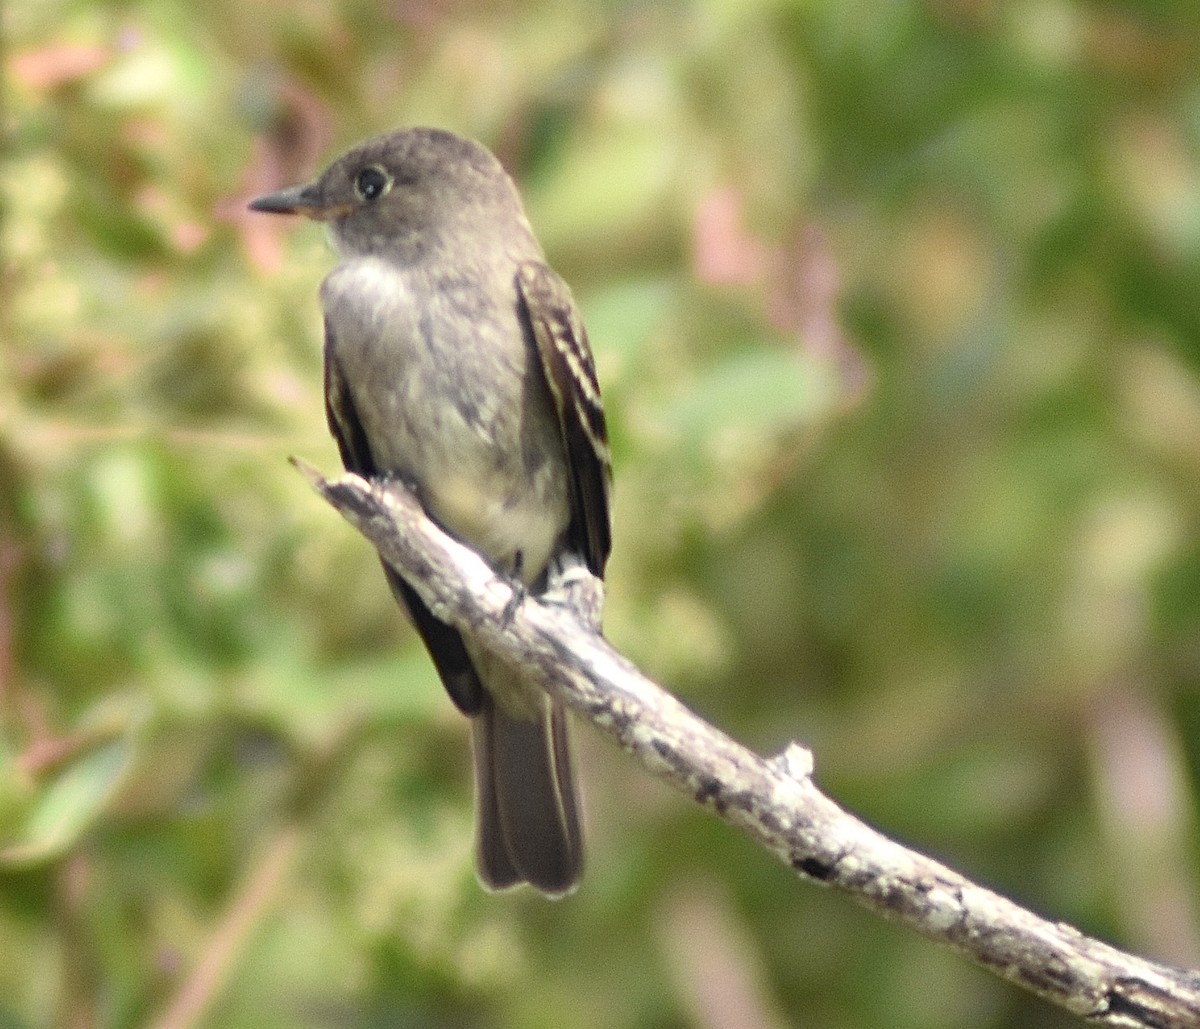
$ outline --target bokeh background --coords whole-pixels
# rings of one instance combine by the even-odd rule
[[[245,213],[250,196],[309,176],[346,145],[401,124],[434,123],[482,138],[516,176],[552,263],[572,283],[590,330],[608,405],[617,477],[607,636],[700,713],[764,754],[796,738],[813,747],[822,787],[872,823],[1044,913],[1152,958],[1200,966],[1196,789],[1200,780],[1200,7],[1192,0],[783,0],[613,2],[43,0],[4,4],[3,275],[0,300],[0,1026],[816,1027],[820,1029],[1061,1028],[1079,1023],[792,874],[581,727],[590,852],[583,889],[555,905],[526,893],[487,897],[473,880],[467,734],[391,601],[369,547],[311,493],[285,459],[295,453],[332,472],[339,466],[322,418],[318,283],[333,261],[320,226]]]

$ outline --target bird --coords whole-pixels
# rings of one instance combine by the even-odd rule
[[[512,179],[485,145],[443,129],[416,126],[387,133],[353,146],[308,184],[281,189],[250,202],[252,211],[304,215],[328,225],[339,262],[319,287],[324,317],[324,377],[326,417],[346,469],[371,480],[399,480],[414,491],[431,519],[474,549],[514,585],[517,598],[543,591],[557,570],[579,565],[602,580],[611,547],[611,455],[596,368],[579,311],[566,282],[547,265]],[[470,719],[474,772],[477,874],[484,887],[497,892],[526,882],[548,897],[562,897],[577,887],[584,865],[580,806],[564,708],[512,666],[430,611],[403,572],[383,562],[387,582],[421,638],[453,704]]]

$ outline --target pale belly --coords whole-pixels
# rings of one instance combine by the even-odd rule
[[[488,488],[488,483],[466,476],[450,476],[425,491],[425,502],[430,513],[443,525],[482,553],[495,567],[507,573],[515,572],[519,561],[522,579],[531,583],[544,569],[567,522],[565,490],[557,490],[561,503],[537,503],[533,492],[527,491],[519,496]]]
[[[417,305],[404,280],[368,261],[353,269],[343,269],[326,281],[331,296],[341,288],[354,288],[359,302],[354,308],[369,315],[360,322],[340,327],[335,356],[347,380],[377,469],[399,475],[416,487],[427,510],[444,527],[479,551],[496,569],[511,574],[519,566],[522,578],[531,584],[544,570],[569,520],[567,471],[551,401],[539,374],[531,380],[533,357],[515,320],[494,322],[491,333],[473,331],[469,342],[431,331],[422,324]]]

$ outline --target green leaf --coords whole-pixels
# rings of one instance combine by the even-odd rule
[[[829,374],[787,350],[765,347],[736,353],[708,369],[684,393],[662,408],[661,415],[667,428],[687,438],[700,441],[733,429],[741,436],[759,437],[796,428],[823,412],[832,396]]]
[[[76,757],[43,789],[26,816],[24,826],[0,851],[0,867],[29,866],[53,859],[70,848],[98,818],[114,795],[132,761],[133,746],[130,738],[123,736],[108,740]]]
[[[651,333],[666,317],[678,287],[672,279],[658,279],[626,281],[592,293],[580,300],[589,337],[599,363],[606,357],[624,366],[638,360]]]

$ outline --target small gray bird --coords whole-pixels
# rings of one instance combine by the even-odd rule
[[[376,137],[348,151],[312,183],[262,196],[249,206],[256,211],[304,215],[328,223],[341,261],[320,287],[325,317],[325,394],[328,421],[347,469],[368,478],[397,477],[415,490],[431,517],[522,587],[538,593],[554,570],[582,562],[600,578],[610,550],[610,458],[598,384],[587,339],[569,289],[545,263],[512,182],[492,153],[476,142],[437,129],[415,128]],[[511,667],[432,615],[400,572],[384,565],[391,588],[417,629],[455,706],[471,717],[477,801],[477,866],[484,886],[500,890],[526,881],[549,896],[564,895],[576,886],[584,866],[579,813],[564,710]]]

